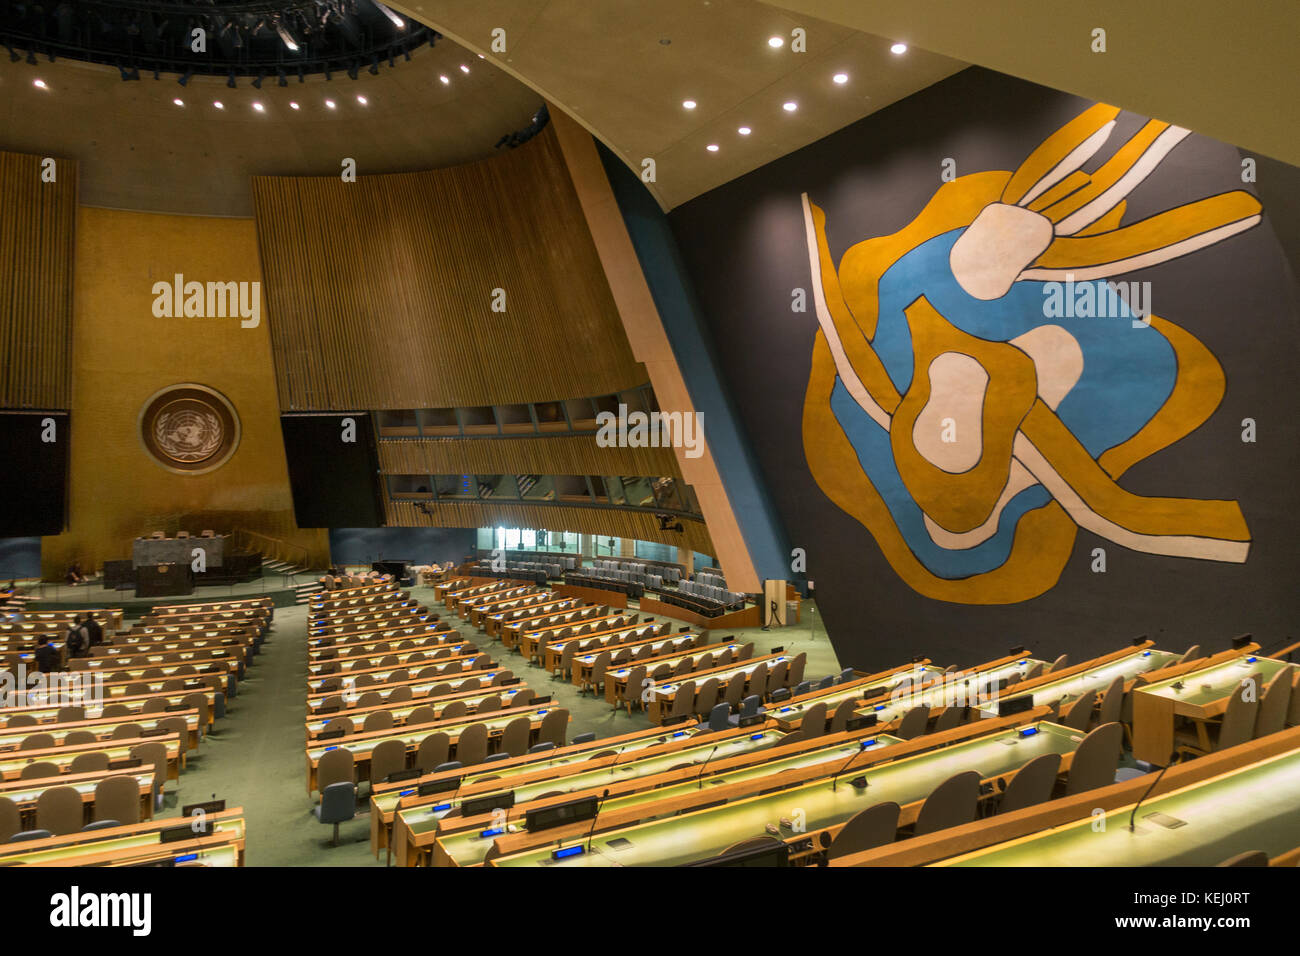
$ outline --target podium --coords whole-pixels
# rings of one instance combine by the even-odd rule
[[[154,597],[180,595],[191,595],[194,591],[194,575],[189,563],[169,563],[136,567],[136,597]]]

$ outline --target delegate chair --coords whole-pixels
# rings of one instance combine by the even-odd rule
[[[20,744],[19,751],[46,749],[56,746],[56,741],[53,735],[48,733],[38,733],[27,736]]]
[[[415,766],[426,774],[432,772],[434,768],[447,762],[450,752],[450,736],[444,732],[435,732],[425,737],[421,742],[417,751]]]
[[[730,721],[731,706],[724,702],[715,705],[710,712],[707,725],[710,731],[715,731],[726,730],[731,726]]]
[[[318,763],[317,780],[318,788],[323,793],[326,788],[335,783],[344,782],[355,785],[355,758],[351,751],[343,748],[328,751],[322,755]]]
[[[678,685],[676,691],[671,708],[665,720],[670,723],[695,713],[695,680],[686,680]]]
[[[968,714],[969,707],[961,706],[950,706],[945,708],[935,720],[934,733],[952,729],[960,725]]]
[[[929,707],[925,705],[920,705],[908,711],[899,722],[895,735],[905,740],[910,740],[925,733],[929,715]]]
[[[37,828],[47,831],[54,835],[62,835],[79,831],[84,823],[84,812],[82,799],[77,790],[69,786],[57,786],[45,790],[37,800],[36,822]]]
[[[1254,732],[1256,738],[1278,732],[1284,729],[1292,694],[1292,667],[1279,670],[1264,688],[1258,710]]]
[[[715,677],[709,677],[700,686],[695,696],[695,702],[693,713],[702,720],[711,712],[718,699],[719,687],[719,680]]]
[[[741,706],[744,695],[745,676],[744,672],[736,672],[728,681],[723,698],[732,710],[736,710]]]
[[[799,729],[805,738],[812,738],[824,735],[826,728],[826,718],[827,706],[825,702],[818,701],[808,707],[801,721]]]
[[[483,762],[487,755],[488,739],[488,729],[485,723],[474,723],[465,728],[460,734],[456,748],[456,760],[467,766]]]
[[[349,781],[343,781],[326,785],[322,791],[321,801],[313,810],[313,814],[320,823],[333,826],[333,830],[330,846],[339,846],[339,825],[354,818],[356,814],[356,784]]]
[[[892,843],[896,837],[901,809],[896,802],[885,802],[860,811],[848,821],[830,843],[826,855],[828,861],[844,856]]]
[[[1210,751],[1220,750],[1240,744],[1252,739],[1260,709],[1260,695],[1263,689],[1262,675],[1257,673],[1243,680],[1231,694],[1217,732],[1210,744]],[[1198,739],[1194,740],[1184,736],[1177,745],[1177,752],[1192,755],[1203,755],[1207,752]],[[1248,696],[1247,691],[1252,685],[1255,693]]]
[[[1018,771],[1002,794],[998,808],[998,813],[1008,813],[1045,802],[1051,797],[1059,772],[1061,757],[1056,753],[1046,753],[1033,758]]]
[[[851,697],[840,702],[832,716],[828,733],[833,734],[844,732],[848,722],[857,707],[857,699]]]
[[[1086,731],[1091,721],[1096,695],[1094,690],[1087,690],[1072,704],[1069,713],[1062,722],[1066,726],[1081,732]]]
[[[430,705],[422,705],[413,709],[408,715],[406,723],[411,725],[415,725],[433,722],[438,719],[436,709]]]
[[[547,742],[552,743],[557,747],[565,746],[569,711],[563,707],[547,711],[543,719],[539,732],[539,742]]]
[[[392,729],[394,725],[394,718],[391,711],[379,710],[368,714],[363,722],[362,729],[363,732],[375,732]]]
[[[980,774],[975,771],[964,771],[951,777],[939,785],[924,802],[919,812],[914,828],[914,835],[918,836],[973,822],[977,816],[980,785]]]
[[[1122,731],[1120,723],[1108,723],[1098,727],[1085,736],[1074,753],[1066,784],[1066,795],[1070,796],[1113,783],[1120,754],[1122,739]]]
[[[613,710],[618,710],[621,706],[625,706],[630,717],[634,705],[645,707],[641,697],[647,673],[646,665],[641,664],[631,668]]]
[[[469,711],[467,703],[463,700],[454,700],[445,706],[440,716],[443,719],[452,719],[467,716]]]
[[[500,756],[516,757],[526,754],[529,745],[531,729],[531,722],[529,716],[520,716],[510,721],[505,727],[500,740]]]
[[[788,671],[788,662],[784,661],[779,661],[771,670],[769,674],[766,689],[766,695],[768,699],[779,689],[784,688]]]
[[[476,715],[488,713],[502,709],[502,703],[500,695],[489,695],[481,700],[476,707],[474,712]]]
[[[612,656],[608,649],[600,652],[594,661],[588,678],[581,689],[584,693],[590,689],[596,694],[603,692],[606,672],[612,660]]]
[[[140,811],[139,785],[134,776],[115,776],[103,779],[97,785],[95,791],[94,822],[113,821],[123,825],[139,823]]]
[[[372,747],[369,771],[369,781],[372,789],[378,783],[385,782],[390,775],[405,769],[406,749],[404,741],[400,739],[387,739]]]
[[[53,777],[59,776],[60,772],[58,765],[48,761],[31,762],[22,768],[19,779],[23,780]]]
[[[1063,669],[1069,665],[1069,654],[1061,654],[1046,670],[1047,673],[1051,673]]]
[[[1201,656],[1201,645],[1195,644],[1186,650],[1176,663],[1185,663]]]
[[[22,831],[20,811],[14,801],[6,797],[0,797],[0,844],[7,842],[16,834]]]
[[[1124,695],[1125,678],[1121,675],[1115,678],[1103,694],[1098,714],[1098,725],[1116,722],[1121,719]]]
[[[92,751],[75,755],[69,765],[68,774],[76,774],[106,771],[110,763],[110,759],[107,753],[100,751]]]
[[[741,702],[738,714],[729,718],[730,725],[738,726],[740,721],[755,717],[759,713],[761,706],[761,698],[757,695],[750,695]]]

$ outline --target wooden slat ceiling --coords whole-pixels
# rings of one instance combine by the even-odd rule
[[[0,151],[0,408],[19,409],[65,410],[70,408],[73,266],[77,194],[77,163],[67,159],[54,160],[54,182],[42,181],[42,157]]]
[[[489,160],[441,170],[359,178],[255,177],[253,195],[282,410],[403,409],[547,401],[562,397],[609,394],[646,383],[646,371],[634,360],[552,129],[522,147]],[[499,299],[503,291],[505,312],[492,309]]]

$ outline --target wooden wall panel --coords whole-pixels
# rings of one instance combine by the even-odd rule
[[[368,176],[362,168],[355,183],[336,177],[254,177],[252,188],[282,411],[440,407],[525,402],[611,393],[647,382],[647,374],[633,356],[552,128],[522,147],[478,163],[424,172]],[[505,312],[492,311],[496,289],[505,290]]]
[[[681,477],[672,448],[600,447],[593,436],[555,436],[551,437],[483,439],[414,439],[378,442],[380,467],[384,474],[461,474],[643,475]]]
[[[71,404],[72,293],[77,191],[77,164],[74,160],[58,159],[54,167],[55,182],[42,182],[41,156],[0,152],[0,408],[68,410]]]
[[[451,527],[472,528],[501,526],[576,532],[658,542],[713,555],[713,544],[703,521],[679,518],[685,530],[681,532],[662,532],[653,514],[612,508],[479,502],[435,502],[423,504],[423,510],[414,501],[386,501],[388,526]]]

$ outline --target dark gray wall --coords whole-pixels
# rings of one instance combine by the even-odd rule
[[[960,175],[985,170],[1014,170],[1044,138],[1091,103],[985,70],[970,69],[672,211],[669,219],[714,341],[730,343],[716,352],[725,382],[749,434],[773,436],[753,449],[793,546],[806,548],[819,603],[842,663],[865,667],[896,665],[923,653],[942,663],[973,664],[1023,642],[1042,657],[1069,651],[1077,659],[1105,652],[1142,633],[1177,651],[1198,640],[1218,648],[1240,631],[1272,644],[1294,634],[1297,605],[1297,467],[1300,463],[1300,428],[1297,424],[1297,288],[1287,259],[1295,260],[1296,229],[1291,221],[1275,231],[1267,210],[1264,224],[1209,250],[1119,278],[1152,281],[1157,313],[1183,326],[1211,349],[1226,370],[1227,393],[1213,416],[1191,435],[1131,468],[1120,484],[1135,494],[1238,500],[1253,538],[1249,559],[1242,565],[1144,555],[1079,531],[1071,558],[1055,587],[1036,599],[1009,606],[954,605],[922,597],[901,581],[864,527],[832,503],[813,481],[802,449],[801,418],[816,324],[816,314],[791,312],[791,289],[811,287],[799,194],[805,191],[827,213],[827,236],[835,262],[856,241],[894,233],[914,218],[940,185],[941,162],[951,156]],[[1244,188],[1237,149],[1193,134],[1130,197],[1125,224],[1202,197]],[[1300,174],[1290,166],[1261,163],[1268,188],[1256,194],[1293,210]],[[1143,118],[1125,114],[1093,168],[1142,124]],[[1089,554],[1097,545],[1107,548],[1108,572],[1092,573]],[[1258,421],[1258,443],[1241,442],[1241,421],[1248,416]]]
[[[16,538],[0,538],[0,585],[7,584],[10,579],[19,578],[41,578],[41,539],[37,537],[18,537]]]
[[[335,565],[363,565],[378,560],[408,560],[416,564],[444,563],[449,560],[458,564],[476,547],[476,529],[464,529],[385,527],[381,528],[346,528],[330,530],[331,559]]]

